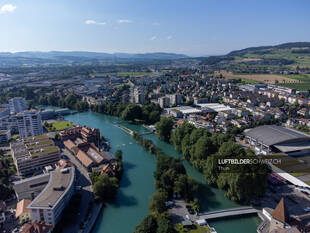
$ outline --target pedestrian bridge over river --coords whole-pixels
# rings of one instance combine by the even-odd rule
[[[254,208],[249,206],[248,207],[244,207],[228,209],[215,211],[211,211],[202,213],[199,213],[198,217],[200,220],[204,219],[206,220],[219,218],[231,216],[236,216],[241,215],[258,213],[260,211]]]

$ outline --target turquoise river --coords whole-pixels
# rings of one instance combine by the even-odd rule
[[[102,135],[109,140],[111,147],[111,151],[114,152],[119,149],[123,150],[124,172],[117,195],[115,202],[111,204],[106,204],[96,222],[93,233],[132,233],[136,225],[140,223],[143,217],[147,215],[149,202],[151,197],[155,190],[154,184],[153,173],[155,169],[155,157],[142,148],[131,136],[114,125],[119,124],[141,133],[147,130],[139,125],[133,125],[123,121],[118,118],[97,113],[91,112],[86,112],[66,116],[65,119],[74,123],[99,128]],[[239,205],[226,198],[223,191],[209,186],[205,181],[203,175],[186,162],[184,163],[188,174],[200,184],[199,191],[199,197],[204,211],[238,207]],[[211,226],[215,227],[218,233],[254,233],[261,220],[256,216],[241,216],[243,217],[229,218],[208,222]],[[171,145],[160,140],[153,134],[145,136],[149,138],[169,156],[177,157],[181,156]]]

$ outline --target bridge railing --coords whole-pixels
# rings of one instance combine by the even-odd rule
[[[199,216],[214,214],[228,212],[232,212],[245,210],[249,210],[251,209],[256,210],[256,209],[250,206],[246,206],[248,207],[240,207],[228,209],[221,210],[211,211],[200,213],[198,213],[198,217]]]

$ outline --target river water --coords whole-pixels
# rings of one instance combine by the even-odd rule
[[[94,228],[93,233],[132,233],[136,225],[140,223],[143,217],[147,215],[149,202],[152,195],[155,191],[153,173],[155,170],[156,162],[154,156],[142,148],[131,136],[114,125],[119,124],[141,133],[148,131],[140,125],[132,125],[119,119],[119,118],[92,112],[86,112],[66,116],[64,119],[82,125],[99,128],[102,135],[110,141],[112,153],[119,149],[123,150],[124,172],[116,198],[114,202],[106,205],[97,220]],[[209,186],[206,182],[202,174],[185,161],[184,164],[188,174],[199,183],[199,198],[202,204],[203,211],[225,209],[241,206],[226,198],[223,191]],[[253,216],[232,217],[208,222],[211,226],[215,227],[218,233],[255,233],[260,221],[259,217]],[[166,154],[170,156],[177,157],[181,156],[171,145],[160,140],[153,134],[144,136],[152,140]]]

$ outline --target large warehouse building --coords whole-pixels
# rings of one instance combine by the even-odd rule
[[[297,131],[279,126],[273,125],[265,125],[261,126],[251,129],[245,130],[244,134],[247,142],[254,147],[257,153],[265,154],[275,153],[279,153],[281,152],[293,156],[300,156],[310,154],[310,137]]]

